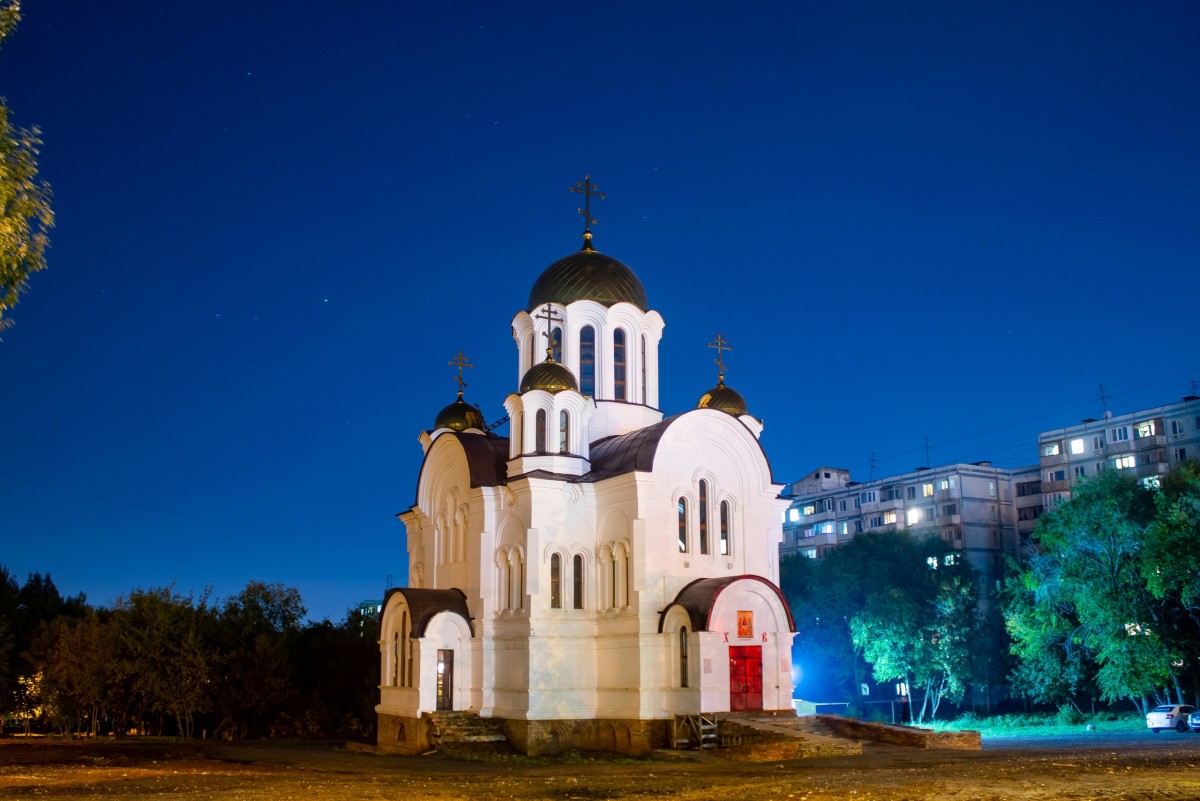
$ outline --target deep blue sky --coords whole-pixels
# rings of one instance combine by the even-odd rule
[[[407,575],[403,528],[392,516],[412,504],[421,454],[416,436],[455,395],[449,359],[462,349],[473,363],[466,396],[494,420],[519,379],[509,325],[542,268],[579,246],[578,197],[565,191],[587,171],[609,197],[596,205],[596,245],[636,270],[666,324],[661,350],[664,412],[684,411],[716,380],[708,343],[719,330],[733,343],[727,379],[766,423],[763,442],[780,483],[823,463],[877,476],[923,464],[926,435],[934,462],[989,459],[1007,467],[1036,462],[1036,432],[1100,415],[1099,383],[1117,412],[1178,400],[1200,376],[1196,303],[1200,258],[1200,3],[1161,3],[408,3],[395,0],[81,3],[28,0],[18,32],[0,49],[0,88],[20,125],[43,128],[42,174],[53,184],[58,221],[46,272],[35,275],[0,344],[0,561],[18,576],[48,570],[61,588],[105,605],[136,586],[231,595],[252,578],[297,586],[314,618],[334,617]]]

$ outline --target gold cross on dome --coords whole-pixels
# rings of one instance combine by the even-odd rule
[[[713,341],[708,344],[708,347],[718,350],[718,357],[713,361],[719,367],[719,379],[723,380],[723,376],[726,370],[726,366],[723,362],[723,351],[733,351],[727,341],[722,336],[719,331],[717,336]]]
[[[455,379],[459,386],[458,393],[461,398],[463,390],[467,385],[463,378],[463,368],[473,368],[473,365],[469,363],[467,359],[461,350],[458,355],[448,363],[450,366],[458,368],[458,374]]]
[[[577,210],[585,219],[585,246],[590,247],[591,232],[590,227],[597,223],[590,213],[590,201],[593,196],[604,200],[605,195],[596,191],[598,187],[590,182],[590,175],[585,175],[583,181],[576,182],[576,186],[569,187],[569,191],[585,195],[585,207]]]
[[[555,346],[560,344],[553,336],[553,322],[562,322],[563,318],[547,303],[543,312],[534,315],[535,319],[546,320],[546,330],[543,334],[547,340],[547,347],[546,351],[548,360],[552,360],[553,350]]]

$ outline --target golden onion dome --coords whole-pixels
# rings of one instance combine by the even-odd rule
[[[461,390],[456,401],[442,409],[435,420],[434,429],[447,428],[457,432],[461,432],[471,428],[484,430],[486,426],[483,416],[479,409],[464,402]]]
[[[542,272],[531,290],[527,308],[534,309],[548,303],[567,305],[576,300],[592,300],[609,307],[619,302],[629,302],[645,312],[649,307],[644,287],[634,272],[624,263],[591,248],[589,231],[586,235],[584,248],[553,263]]]
[[[570,370],[548,357],[545,361],[535,365],[527,371],[520,383],[520,393],[524,393],[534,390],[542,390],[555,394],[560,391],[571,390],[578,391],[578,386],[575,377]]]
[[[719,377],[718,385],[702,395],[698,403],[697,408],[710,408],[725,412],[733,416],[738,417],[747,413],[747,406],[745,400],[741,394],[724,384],[723,377]]]

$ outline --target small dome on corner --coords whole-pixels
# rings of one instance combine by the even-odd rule
[[[748,413],[746,401],[740,393],[724,384],[721,378],[717,386],[704,393],[698,401],[697,408],[709,408],[725,412],[735,417],[739,417]]]
[[[483,416],[479,409],[465,402],[460,392],[456,401],[442,409],[435,420],[434,429],[446,428],[458,432],[473,428],[484,430],[486,426]]]

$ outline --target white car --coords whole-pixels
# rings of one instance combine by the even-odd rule
[[[1181,732],[1188,731],[1188,717],[1191,712],[1195,711],[1195,707],[1187,705],[1163,705],[1157,707],[1146,715],[1146,727],[1155,732],[1167,729],[1175,729]]]

